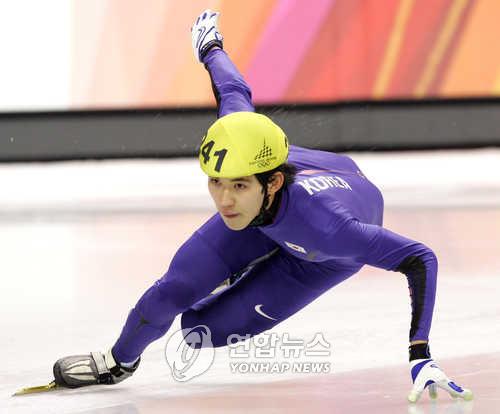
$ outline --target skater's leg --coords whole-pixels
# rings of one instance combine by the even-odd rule
[[[112,349],[114,357],[121,362],[131,362],[137,359],[148,344],[164,335],[177,315],[205,297],[226,278],[246,265],[252,260],[276,248],[275,244],[256,229],[246,229],[238,232],[229,230],[217,215],[212,218],[193,235],[177,252],[167,273],[146,291],[129,314],[120,336]]]
[[[269,259],[259,264],[231,287],[196,304],[182,314],[181,323],[182,327],[188,330],[198,325],[206,325],[211,331],[211,339],[214,347],[226,346],[228,337],[232,335],[253,336],[271,328],[286,319],[311,302],[327,290],[357,272],[359,268],[348,268],[334,270],[317,264],[300,261],[281,251],[280,251]]]

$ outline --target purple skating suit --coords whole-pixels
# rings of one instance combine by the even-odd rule
[[[364,264],[406,274],[412,301],[411,340],[427,340],[431,324],[436,288],[437,260],[433,252],[422,244],[382,228],[383,200],[379,190],[366,178],[351,158],[342,155],[290,146],[289,162],[299,169],[295,182],[284,191],[277,214],[270,225],[234,231],[227,228],[218,214],[214,215],[187,240],[176,253],[166,274],[144,293],[130,313],[120,336],[112,351],[119,361],[126,362],[136,359],[151,342],[166,333],[176,315],[182,314],[181,325],[187,329],[203,323],[210,328],[214,347],[226,345],[229,334],[254,335],[269,329],[292,315],[329,289],[358,272]],[[216,49],[208,53],[204,62],[210,74],[218,106],[219,116],[238,111],[253,111],[250,89],[224,51]],[[210,292],[232,274],[239,272],[255,259],[274,252],[270,257],[257,264],[231,287],[210,297]],[[254,310],[257,305],[261,305],[266,317]]]

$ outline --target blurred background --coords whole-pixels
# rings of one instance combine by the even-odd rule
[[[193,17],[206,7],[221,11],[220,28],[225,38],[225,48],[250,84],[256,105],[281,123],[294,143],[332,150],[382,150],[499,145],[500,55],[498,51],[500,3],[495,0],[315,0],[311,3],[303,0],[208,1],[128,0],[53,0],[46,2],[21,0],[7,3],[1,26],[3,62],[0,72],[0,160],[20,160],[123,157],[160,157],[193,155],[203,130],[214,118],[214,103],[208,74],[194,58],[190,45],[190,29]]]
[[[432,338],[432,351],[456,380],[476,392],[475,412],[494,413],[500,379],[500,308],[496,293],[500,287],[500,49],[500,0],[78,0],[0,0],[0,279],[0,324],[2,353],[8,357],[0,375],[0,412],[24,412],[161,413],[174,397],[180,398],[176,412],[194,412],[207,407],[207,394],[215,412],[234,412],[235,406],[225,406],[228,387],[251,381],[248,376],[230,375],[225,357],[219,355],[211,372],[183,388],[172,380],[163,358],[163,339],[156,342],[143,354],[143,370],[114,391],[47,395],[30,401],[7,398],[16,389],[50,380],[52,362],[63,356],[112,346],[129,311],[141,294],[164,273],[177,247],[214,212],[195,154],[204,131],[217,117],[208,73],[192,54],[190,28],[197,15],[206,8],[219,11],[224,47],[250,84],[257,109],[273,118],[286,131],[292,144],[349,154],[383,191],[386,205],[385,226],[429,245],[441,261]],[[356,277],[331,291],[278,328],[306,338],[320,331],[333,345],[333,376],[321,378],[319,388],[298,382],[282,388],[237,388],[235,405],[249,403],[256,411],[271,412],[276,403],[302,413],[313,404],[316,412],[469,413],[473,407],[423,405],[408,412],[404,399],[410,383],[406,362],[410,311],[406,280],[398,275],[367,268]],[[392,378],[390,387],[378,379],[375,389],[371,378]],[[284,377],[258,376],[261,384]],[[355,393],[365,389],[362,399]]]

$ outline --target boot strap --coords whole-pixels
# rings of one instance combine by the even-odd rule
[[[96,365],[98,377],[98,383],[108,384],[112,383],[112,376],[110,370],[107,365],[103,355],[101,352],[91,352],[91,355]],[[116,368],[116,363],[115,366]]]

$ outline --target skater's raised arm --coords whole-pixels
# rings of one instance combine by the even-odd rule
[[[254,111],[250,88],[236,67],[223,49],[222,36],[218,31],[217,24],[219,13],[209,10],[205,10],[197,19],[192,28],[192,44],[195,57],[204,64],[210,75],[214,95],[217,103],[218,118],[233,112],[246,111]]]

